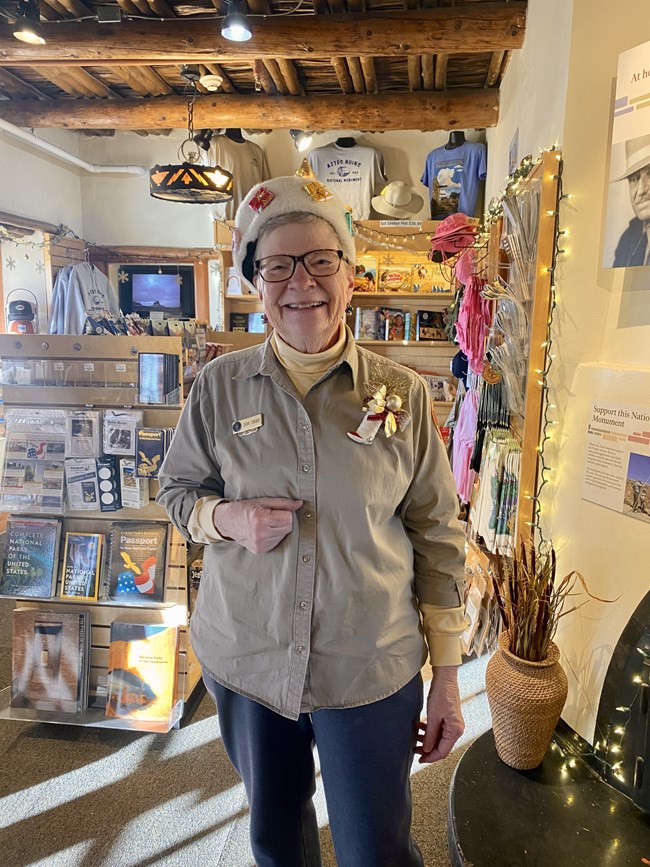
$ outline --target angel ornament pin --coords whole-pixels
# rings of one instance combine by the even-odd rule
[[[386,437],[389,438],[399,430],[404,430],[410,421],[410,413],[401,410],[406,400],[396,390],[383,383],[371,389],[373,395],[368,398],[362,408],[365,414],[356,431],[348,432],[347,436],[355,442],[365,445],[371,445],[383,424]]]

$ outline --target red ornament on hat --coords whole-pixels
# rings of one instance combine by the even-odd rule
[[[273,193],[267,188],[262,186],[258,188],[254,196],[249,202],[249,206],[255,211],[260,214],[265,209],[275,197]]]

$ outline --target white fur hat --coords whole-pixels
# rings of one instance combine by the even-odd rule
[[[313,178],[292,176],[274,178],[256,185],[249,192],[241,203],[236,213],[233,240],[233,263],[238,273],[252,291],[256,291],[252,283],[256,244],[262,227],[271,219],[287,213],[310,213],[327,221],[335,231],[346,259],[351,263],[355,262],[355,247],[352,235],[352,216],[337,195]]]

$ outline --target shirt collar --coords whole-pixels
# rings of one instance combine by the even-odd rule
[[[258,375],[265,375],[269,376],[277,372],[281,365],[275,353],[270,336],[246,358],[241,367],[232,378],[236,380],[243,380]],[[344,364],[348,366],[351,372],[353,381],[353,388],[357,387],[359,363],[356,344],[351,330],[345,324],[346,341],[342,352],[333,366],[335,368]]]

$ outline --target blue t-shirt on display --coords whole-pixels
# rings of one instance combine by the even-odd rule
[[[427,155],[425,169],[420,181],[428,187],[431,200],[431,219],[441,219],[458,212],[473,216],[477,201],[479,181],[486,179],[487,170],[485,145],[481,143],[466,142],[456,148],[448,149],[444,146],[435,149]]]

